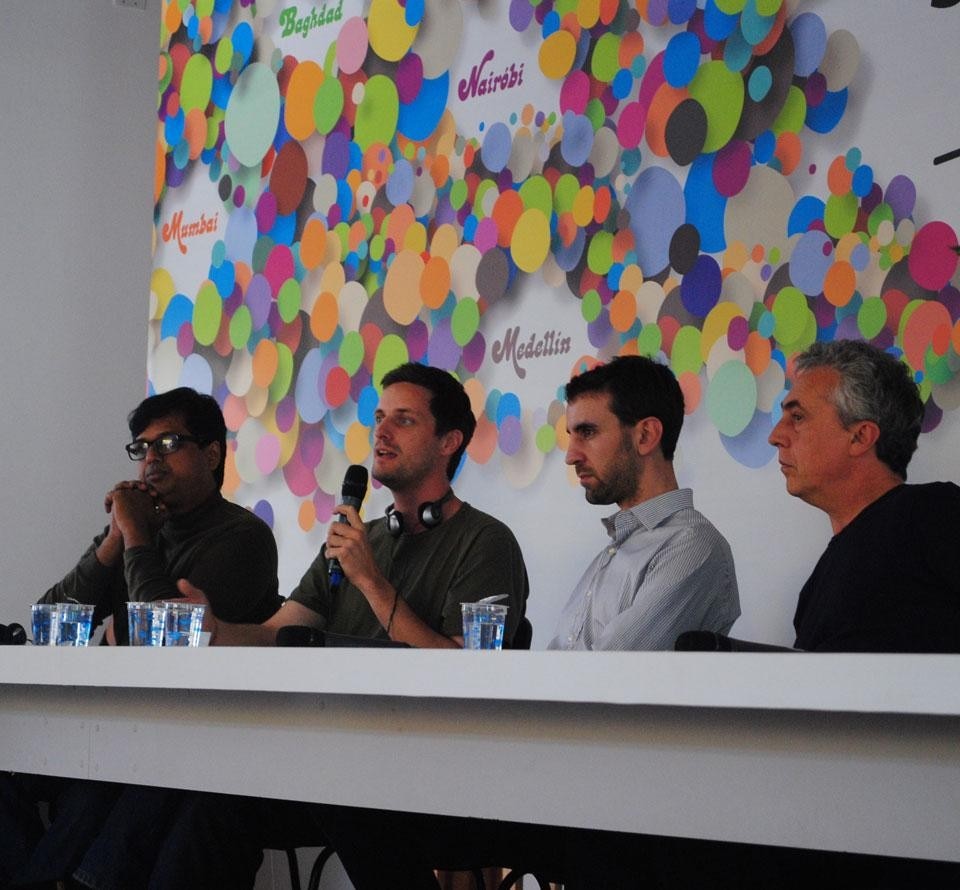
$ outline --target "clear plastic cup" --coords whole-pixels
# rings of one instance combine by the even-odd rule
[[[162,646],[165,628],[167,609],[167,604],[163,602],[127,602],[128,612],[129,646]]]
[[[201,604],[179,600],[165,602],[167,609],[165,619],[165,629],[163,645],[168,646],[199,646],[206,606]]]
[[[69,602],[59,603],[59,630],[57,640],[57,645],[63,646],[84,647],[88,646],[91,633],[94,605]]]
[[[461,603],[463,628],[464,648],[478,650],[502,650],[505,623],[508,606],[494,603]]]
[[[34,645],[57,645],[59,637],[59,623],[60,617],[59,604],[43,603],[37,603],[32,606],[31,616],[33,641]]]

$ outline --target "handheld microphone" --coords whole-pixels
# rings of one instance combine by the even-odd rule
[[[365,496],[368,483],[368,472],[366,468],[360,465],[351,465],[346,472],[343,483],[341,495],[341,503],[359,509]],[[343,579],[343,570],[337,558],[330,558],[328,562],[328,574],[331,592],[336,593]],[[347,519],[342,514],[337,517],[339,522],[346,523]]]
[[[18,623],[12,623],[8,625],[0,624],[0,645],[24,645],[26,642],[26,633],[22,625]]]

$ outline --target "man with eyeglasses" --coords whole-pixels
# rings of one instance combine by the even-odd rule
[[[139,468],[137,479],[120,481],[104,497],[110,524],[97,536],[74,568],[42,597],[40,602],[76,601],[95,604],[94,623],[108,622],[107,641],[127,644],[127,602],[180,598],[176,580],[186,578],[206,591],[215,618],[233,622],[263,622],[279,609],[276,545],[270,528],[251,512],[221,496],[226,452],[226,426],[216,399],[183,387],[145,399],[127,418],[132,441],[125,448]],[[13,877],[25,884],[57,880],[69,875],[106,818],[121,818],[124,804],[140,809],[154,790],[42,777],[0,775],[0,888]],[[56,817],[45,835],[36,812],[36,800],[51,800]],[[173,806],[173,797],[161,802]]]

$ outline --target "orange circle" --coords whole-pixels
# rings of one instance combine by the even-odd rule
[[[623,333],[630,329],[636,319],[637,313],[636,296],[627,290],[619,290],[609,305],[609,319],[612,327],[619,332]]]
[[[756,331],[751,331],[748,335],[744,350],[744,359],[746,364],[756,378],[765,372],[771,361],[772,348],[769,339],[762,336]]]
[[[856,287],[856,273],[851,264],[844,261],[838,261],[833,264],[828,271],[824,281],[824,296],[832,305],[840,307],[846,305],[852,297]]]
[[[832,195],[842,196],[848,194],[852,187],[852,179],[853,175],[846,165],[846,160],[844,156],[840,155],[835,158],[828,169],[827,184]]]
[[[321,292],[315,302],[310,315],[310,327],[312,335],[320,342],[326,342],[330,340],[336,329],[338,322],[338,306],[335,296],[329,292]]]
[[[495,202],[492,213],[492,217],[497,226],[498,234],[498,246],[509,247],[515,226],[524,210],[523,202],[518,192],[511,189],[502,192]]]
[[[662,157],[667,157],[669,153],[665,141],[665,132],[667,121],[674,110],[689,94],[686,88],[675,88],[664,82],[657,88],[650,105],[645,126],[645,137],[648,145],[655,155]]]
[[[278,351],[275,342],[269,339],[263,339],[258,343],[253,355],[252,361],[253,381],[255,385],[261,388],[267,388],[275,377],[279,363]]]
[[[302,141],[310,137],[317,130],[314,115],[314,106],[317,92],[325,79],[325,75],[321,67],[314,61],[308,60],[300,63],[293,69],[288,86],[284,108],[284,119],[287,130],[293,138]]]
[[[781,163],[781,172],[784,176],[788,176],[794,172],[801,161],[803,147],[799,135],[791,131],[784,131],[777,138],[774,155]]]
[[[300,259],[306,269],[311,270],[316,269],[323,260],[326,250],[326,238],[327,230],[324,221],[319,217],[313,217],[307,220],[301,237],[300,250]]]
[[[420,278],[420,293],[423,304],[431,309],[439,309],[445,302],[449,294],[451,286],[451,274],[448,262],[443,257],[434,255],[427,260]]]

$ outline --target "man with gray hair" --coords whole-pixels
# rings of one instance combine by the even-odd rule
[[[907,466],[916,448],[924,410],[919,391],[906,365],[893,356],[859,341],[817,343],[796,359],[792,385],[782,405],[783,414],[768,439],[777,450],[788,493],[828,513],[834,536],[801,591],[794,620],[797,648],[810,651],[925,652],[960,652],[960,488],[951,482],[906,485]]]

